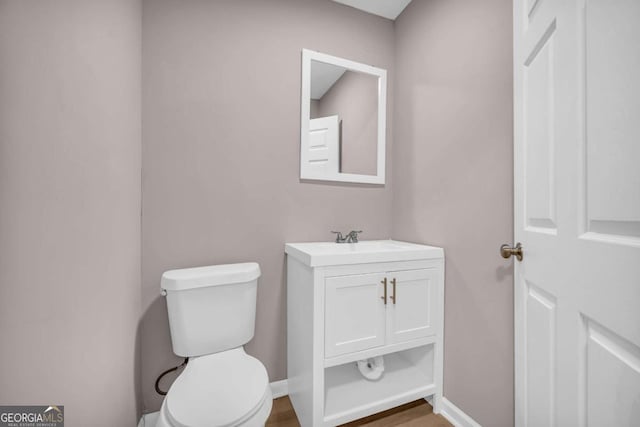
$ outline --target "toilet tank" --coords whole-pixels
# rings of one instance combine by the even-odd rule
[[[223,351],[244,345],[254,337],[256,304],[257,282],[260,275],[260,269],[258,263],[238,263],[167,271],[162,275],[161,286],[166,298],[173,350],[176,355],[187,357],[199,356]]]

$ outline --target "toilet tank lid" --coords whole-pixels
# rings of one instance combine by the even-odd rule
[[[171,270],[164,273],[161,280],[161,289],[171,291],[178,291],[211,286],[226,285],[237,283],[249,282],[258,278],[261,274],[259,265],[253,261],[248,263],[243,263],[220,265]]]

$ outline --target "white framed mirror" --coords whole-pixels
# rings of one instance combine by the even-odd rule
[[[387,75],[383,69],[303,48],[302,59],[300,179],[375,184],[385,184],[386,106]]]

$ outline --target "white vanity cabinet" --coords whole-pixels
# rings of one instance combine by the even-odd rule
[[[421,398],[430,398],[435,411],[439,412],[442,393],[442,347],[444,280],[444,256],[442,248],[388,240],[384,241],[363,241],[355,244],[317,243],[286,244],[287,262],[288,383],[290,398],[302,426],[335,426]],[[385,371],[380,379],[372,381],[360,374],[355,362],[383,355]]]

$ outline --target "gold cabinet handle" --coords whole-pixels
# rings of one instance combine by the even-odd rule
[[[393,295],[390,297],[393,302],[394,306],[395,305],[397,301],[396,286],[396,278],[391,279],[391,283],[393,287]]]
[[[387,278],[385,277],[381,282],[384,286],[384,296],[379,297],[384,301],[385,306],[387,303]]]
[[[515,247],[511,247],[507,244],[501,245],[500,249],[500,253],[503,258],[507,259],[511,257],[511,256],[515,256],[518,261],[522,261],[523,257],[523,251],[522,246],[520,242],[518,242]]]

